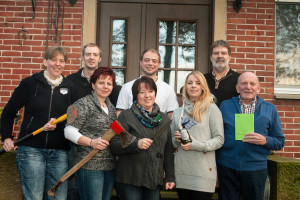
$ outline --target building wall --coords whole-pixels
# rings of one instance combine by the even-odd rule
[[[17,0],[2,0],[0,3],[0,59],[0,107],[4,107],[11,95],[14,89],[22,79],[44,68],[43,63],[43,55],[45,50],[48,19],[48,0],[36,0],[35,19],[32,18],[33,14],[32,4],[31,1]],[[64,9],[63,32],[61,39],[62,45],[68,47],[69,59],[66,65],[64,74],[66,75],[71,73],[71,71],[78,70],[80,65],[80,57],[82,33],[83,0],[77,0],[77,3],[72,8],[68,1],[64,1]],[[48,46],[54,45],[53,37],[55,30],[54,25],[49,32]],[[62,31],[61,30],[60,22],[58,32]]]
[[[260,96],[266,100],[276,105],[281,119],[283,131],[286,138],[285,147],[279,154],[284,156],[300,158],[300,100],[274,100],[274,82],[275,68],[274,64],[275,54],[275,0],[242,0],[242,8],[237,14],[233,7],[233,1],[228,1],[227,8],[227,40],[232,47],[232,59],[230,63],[230,66],[240,72],[249,71],[256,73],[261,83],[261,92]]]
[[[252,71],[257,74],[261,83],[262,87],[260,96],[276,105],[280,115],[285,136],[286,136],[286,143],[284,149],[278,153],[285,156],[300,158],[300,100],[274,100],[274,92],[275,24],[275,0],[242,0],[243,7],[238,14],[232,7],[233,0],[215,0],[215,9],[219,6],[227,3],[227,16],[222,16],[222,14],[215,14],[214,24],[218,24],[218,27],[223,26],[219,22],[227,17],[227,24],[223,24],[227,39],[232,47],[232,59],[229,66],[240,72],[247,71]],[[32,20],[32,8],[31,1],[17,0],[0,0],[0,97],[0,107],[4,107],[11,95],[14,89],[22,79],[34,73],[43,69],[43,53],[45,49],[46,42],[48,7],[48,0],[40,0],[36,1],[36,18]],[[90,42],[91,38],[89,35],[89,41],[85,38],[89,32],[96,31],[95,20],[92,18],[94,25],[87,30],[84,25],[91,21],[88,19],[97,14],[94,9],[84,12],[84,8],[96,4],[96,0],[89,1],[79,0],[73,7],[65,0],[63,1],[65,5],[64,16],[64,23],[62,39],[64,46],[68,47],[70,58],[66,65],[64,74],[66,75],[79,69],[80,63],[80,52],[82,40]],[[19,31],[22,39],[24,32],[26,35],[26,40],[21,41],[22,46],[18,44],[19,40],[18,35]],[[29,32],[22,31],[23,26]],[[49,45],[54,44],[50,40]],[[215,38],[222,38],[221,36]]]

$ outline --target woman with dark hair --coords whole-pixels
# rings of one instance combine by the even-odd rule
[[[111,103],[108,97],[110,94],[115,83],[115,74],[112,69],[106,67],[102,67],[95,70],[90,80],[93,89],[92,94],[86,96],[80,99],[70,106],[68,112],[68,124],[65,129],[65,137],[74,143],[79,145],[78,146],[73,165],[81,160],[94,149],[102,150],[87,163],[75,174],[78,185],[80,198],[82,200],[110,200],[111,195],[114,182],[114,178],[115,158],[108,147],[109,143],[108,141],[101,139],[105,132],[110,129],[110,125],[116,118],[116,111],[114,107]]]
[[[127,147],[123,149],[120,140],[117,135],[111,142],[111,151],[119,157],[116,163],[115,178],[118,192],[121,200],[156,200],[160,199],[160,186],[163,185],[163,176],[165,171],[165,189],[171,189],[175,186],[174,179],[174,161],[170,129],[167,129],[160,137],[155,140],[149,138],[153,138],[154,134],[166,124],[169,120],[168,116],[160,111],[158,106],[155,102],[155,98],[157,91],[156,83],[150,77],[143,76],[136,80],[132,86],[133,104],[130,109],[122,111],[118,119],[125,130],[137,138]]]
[[[223,145],[224,141],[224,135],[222,115],[220,111],[214,102],[214,97],[210,92],[205,78],[201,72],[197,71],[192,71],[186,78],[183,90],[183,95],[184,99],[182,107],[175,110],[172,117],[171,129],[173,137],[173,144],[176,149],[175,156],[175,166],[176,188],[180,200],[200,199],[203,200],[210,200],[215,190],[216,185],[217,173],[215,157],[215,151]]]
[[[17,148],[13,143],[12,129],[14,117],[18,111],[24,106],[25,107],[24,118],[21,127],[19,138],[21,138],[44,126],[45,131],[22,143],[18,148],[16,159],[17,165],[21,180],[23,200],[30,199],[38,200],[43,199],[44,191],[48,191],[56,182],[59,178],[67,172],[68,168],[68,157],[69,143],[64,136],[65,121],[56,125],[51,125],[52,121],[57,118],[66,113],[68,106],[72,104],[77,97],[71,82],[63,77],[62,73],[66,62],[68,58],[67,52],[63,47],[53,46],[46,50],[43,63],[46,69],[22,80],[13,93],[9,101],[3,111],[1,119],[1,133],[5,151],[10,151]],[[56,193],[56,199],[67,199],[67,183],[63,183]],[[54,199],[46,195],[45,199]]]

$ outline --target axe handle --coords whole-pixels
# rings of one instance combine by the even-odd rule
[[[44,131],[44,127],[42,127],[37,130],[21,138],[15,142],[14,141],[14,146],[17,146],[26,140],[31,138],[40,133]],[[67,114],[65,114],[61,116],[52,122],[51,124],[54,125],[63,121],[67,119]],[[6,150],[2,149],[0,150],[0,154],[4,153],[5,151]]]
[[[84,165],[97,154],[100,150],[94,149],[91,152],[75,165],[68,171],[53,185],[51,189],[48,190],[48,195],[50,196],[54,196],[58,187],[64,182],[71,176],[76,172]],[[109,141],[117,134],[111,129],[109,129],[102,137],[102,139]]]

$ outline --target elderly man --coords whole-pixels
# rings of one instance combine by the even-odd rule
[[[146,76],[152,78],[155,82],[157,86],[157,94],[155,99],[155,103],[157,103],[161,111],[168,114],[169,118],[171,118],[173,112],[178,106],[177,97],[175,93],[173,88],[166,83],[158,79],[157,75],[156,75],[161,64],[160,54],[157,50],[153,49],[146,49],[142,54],[140,61],[140,65],[142,73],[141,76]],[[132,92],[131,88],[136,79],[125,84],[120,91],[116,107],[117,109],[117,115],[119,115],[122,110],[129,109],[133,102]]]
[[[212,94],[216,97],[217,101],[216,103],[219,107],[222,101],[230,99],[235,96],[239,96],[235,88],[238,78],[240,74],[236,72],[229,68],[229,63],[231,59],[231,47],[226,41],[222,40],[217,40],[211,45],[210,50],[210,59],[212,63],[213,70],[205,75],[208,85]]]
[[[257,96],[260,91],[260,87],[258,79],[256,75],[250,72],[244,72],[239,78],[236,87],[237,91],[240,95],[229,100],[224,101],[220,107],[224,122],[225,143],[221,149],[217,151],[217,158],[219,185],[219,199],[224,200],[239,200],[241,195],[243,200],[263,200],[265,183],[267,175],[267,158],[271,149],[278,150],[283,148],[285,139],[282,130],[279,116],[275,106],[268,102]],[[241,124],[241,122],[237,122],[235,118],[236,114],[254,114],[254,132],[248,133],[240,140],[236,140],[236,126]]]

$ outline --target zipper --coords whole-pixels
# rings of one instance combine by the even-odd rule
[[[229,76],[222,77],[222,78],[218,80],[214,77],[215,81],[215,89],[218,89],[219,85],[220,82],[228,77],[232,75],[232,74],[227,75]]]
[[[52,101],[53,93],[54,89],[51,89],[51,93],[49,106],[48,121],[50,120],[50,116],[52,107]],[[49,132],[47,130],[46,136],[45,147],[47,147],[48,137]]]
[[[27,132],[28,132],[29,126],[30,126],[32,122],[34,117],[31,117],[31,118],[26,128]]]

